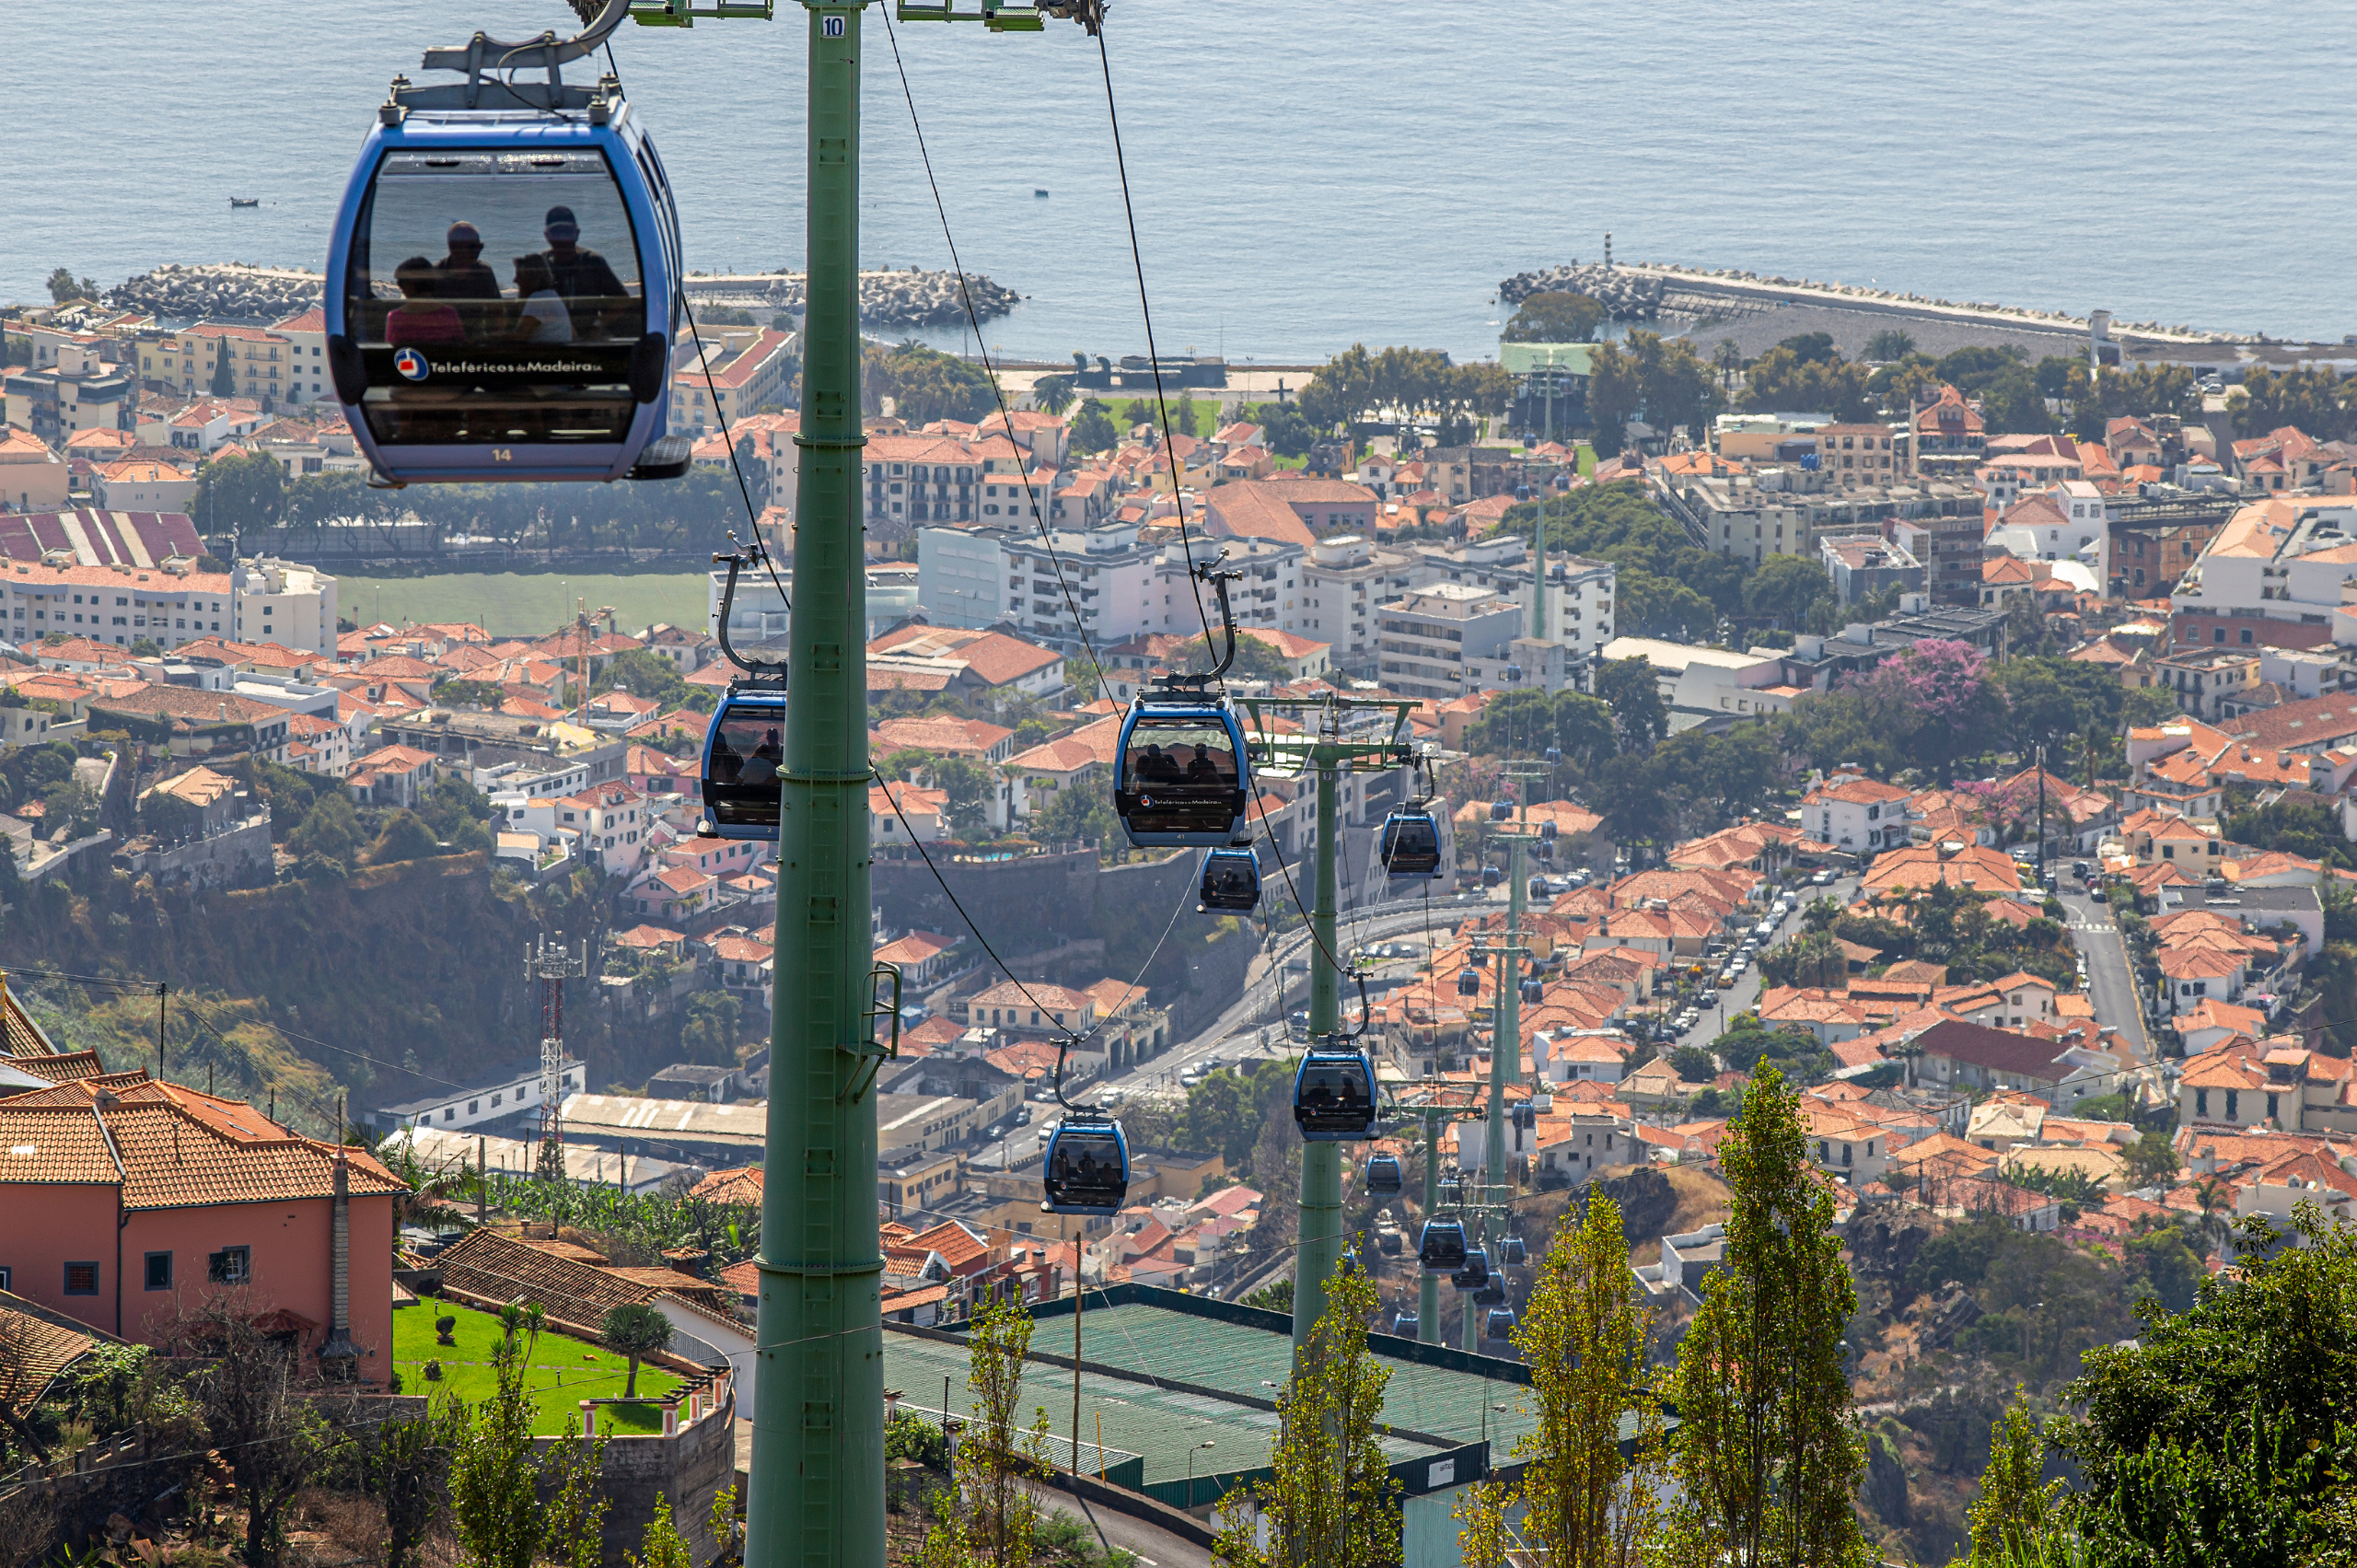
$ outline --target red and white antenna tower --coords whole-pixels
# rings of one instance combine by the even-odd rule
[[[563,982],[570,978],[586,978],[587,944],[585,938],[577,952],[568,951],[561,942],[552,944],[544,934],[535,945],[528,945],[525,969],[528,978],[539,981],[541,990],[540,1149],[536,1172],[543,1180],[563,1179],[561,1113],[563,1064],[564,1060],[563,1035]]]

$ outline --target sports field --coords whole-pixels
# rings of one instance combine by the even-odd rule
[[[578,598],[592,611],[612,606],[621,630],[633,634],[657,621],[701,628],[707,617],[707,578],[702,573],[672,571],[623,574],[571,574],[554,570],[546,572],[479,574],[451,573],[409,576],[370,576],[360,573],[336,572],[341,617],[357,624],[458,621],[481,625],[495,635],[538,635],[571,621]]]

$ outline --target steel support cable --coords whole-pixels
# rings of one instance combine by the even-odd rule
[[[1034,1008],[1053,1013],[1007,965],[944,877],[900,807],[891,786],[871,761],[870,772],[926,867],[958,914],[973,935],[993,964],[1018,989]],[[1133,991],[1161,949],[1190,898],[1189,890],[1182,888],[1182,897],[1130,987]],[[1085,1033],[1071,1040],[1072,1044],[1084,1043],[1105,1026],[1107,1019],[1100,1019]]]
[[[678,296],[696,344],[699,362],[728,454],[730,464],[747,511],[749,528],[756,547],[760,547],[758,509],[754,506],[737,456],[726,415],[717,393],[705,347],[693,314],[692,304],[687,294],[684,274],[679,285]],[[761,557],[790,615],[792,610],[791,599],[776,573],[767,549],[760,549]],[[618,86],[621,80],[609,39],[604,45],[610,71]]]
[[[1010,445],[1016,445],[1011,416],[996,368],[991,361],[966,273],[957,250],[899,46],[889,4],[882,11],[893,59],[908,107],[922,161],[958,282],[960,295]],[[1018,445],[1017,466],[1031,510],[1071,619],[1087,656],[1101,697],[1112,701],[1103,667],[1078,608],[1049,525],[1050,507],[1043,509]]]

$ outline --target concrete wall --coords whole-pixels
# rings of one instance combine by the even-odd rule
[[[735,1468],[734,1423],[737,1408],[733,1396],[692,1425],[683,1425],[677,1436],[634,1435],[609,1437],[603,1449],[602,1480],[610,1505],[602,1524],[603,1562],[610,1568],[622,1568],[644,1546],[644,1534],[658,1497],[668,1497],[674,1527],[687,1542],[697,1563],[710,1563],[719,1550],[709,1529],[710,1508],[719,1488],[732,1483]],[[535,1462],[545,1461],[557,1438],[533,1439]],[[543,1498],[552,1501],[555,1488],[544,1485]]]

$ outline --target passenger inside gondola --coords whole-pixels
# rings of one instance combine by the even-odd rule
[[[557,292],[574,312],[586,317],[585,329],[601,326],[608,315],[629,304],[628,292],[600,252],[578,245],[580,229],[571,206],[560,204],[550,207],[544,218],[543,234],[549,245],[544,254]],[[595,331],[585,331],[585,335],[603,335]]]
[[[554,277],[545,256],[537,253],[515,258],[514,266],[517,299],[521,302],[517,319],[509,332],[510,341],[540,343],[571,343],[575,337],[569,308],[554,287]]]
[[[402,301],[388,312],[385,325],[386,342],[393,347],[453,345],[465,343],[465,334],[458,310],[440,296],[441,274],[435,264],[421,254],[401,261],[395,269],[395,281]]]
[[[446,236],[447,253],[438,264],[437,296],[447,300],[467,299],[499,300],[503,295],[493,269],[481,260],[484,243],[474,225],[462,219],[450,225]]]

